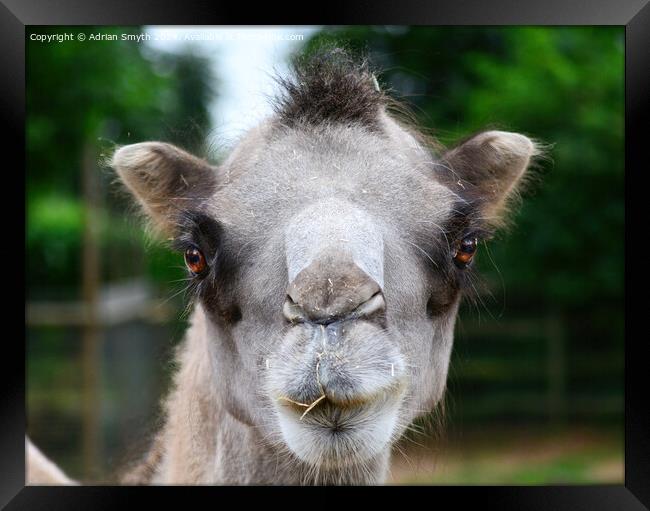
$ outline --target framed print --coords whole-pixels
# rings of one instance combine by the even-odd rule
[[[648,509],[649,418],[643,394],[647,345],[631,326],[639,300],[627,298],[642,283],[628,277],[641,229],[633,225],[640,217],[641,140],[647,117],[650,10],[642,0],[594,6],[485,3],[376,6],[371,10],[331,5],[325,19],[279,19],[276,12],[238,13],[190,2],[185,5],[139,3],[38,5],[34,2],[5,2],[1,12],[5,70],[2,96],[7,122],[6,153],[15,157],[7,175],[7,224],[22,229],[15,212],[24,196],[25,343],[5,343],[20,352],[7,357],[2,498],[8,509],[65,509],[120,505],[140,486],[194,488],[183,491],[294,491],[295,486],[363,486],[365,491],[424,491],[503,509]],[[7,268],[16,263],[10,247]]]

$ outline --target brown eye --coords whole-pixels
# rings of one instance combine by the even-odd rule
[[[197,275],[203,273],[207,268],[207,263],[205,258],[202,252],[196,247],[189,247],[185,252],[184,256],[186,265],[191,272]]]
[[[476,237],[468,236],[460,241],[457,247],[456,252],[454,256],[454,261],[457,266],[462,268],[468,265],[471,261],[477,249],[478,241]]]

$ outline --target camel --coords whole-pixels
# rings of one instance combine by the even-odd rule
[[[118,148],[112,158],[112,166],[159,236],[169,240],[187,266],[192,308],[190,325],[177,355],[178,368],[172,390],[164,402],[164,423],[146,457],[123,476],[123,484],[381,484],[386,480],[392,447],[414,420],[436,408],[444,395],[459,303],[468,288],[479,246],[504,224],[533,158],[540,153],[537,144],[526,135],[494,130],[480,132],[445,150],[401,116],[394,100],[380,88],[368,65],[336,48],[297,61],[293,75],[281,80],[282,90],[274,104],[274,114],[247,133],[224,161],[217,165],[164,142],[142,142]],[[28,458],[28,481],[70,484],[68,477],[56,471],[49,480],[42,463]]]

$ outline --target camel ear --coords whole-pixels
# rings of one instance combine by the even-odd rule
[[[159,142],[145,142],[124,146],[117,150],[112,157],[111,165],[117,172],[121,180],[135,197],[151,220],[155,228],[165,234],[173,234],[175,222],[180,212],[190,209],[195,209],[215,190],[216,168],[206,162],[170,144]]]
[[[538,146],[529,138],[520,134],[501,131],[486,131],[472,137],[444,154],[441,163],[453,171],[453,178],[461,188],[469,188],[472,195],[479,197],[482,216],[495,225],[502,223],[506,203],[514,195],[533,157],[539,154]]]

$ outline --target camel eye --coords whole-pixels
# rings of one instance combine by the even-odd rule
[[[201,274],[205,272],[207,268],[207,263],[203,253],[195,246],[186,249],[184,256],[187,268],[194,274],[197,275]]]
[[[460,268],[464,268],[470,263],[476,252],[478,244],[477,238],[473,236],[469,236],[462,239],[458,244],[453,258],[456,265]]]

